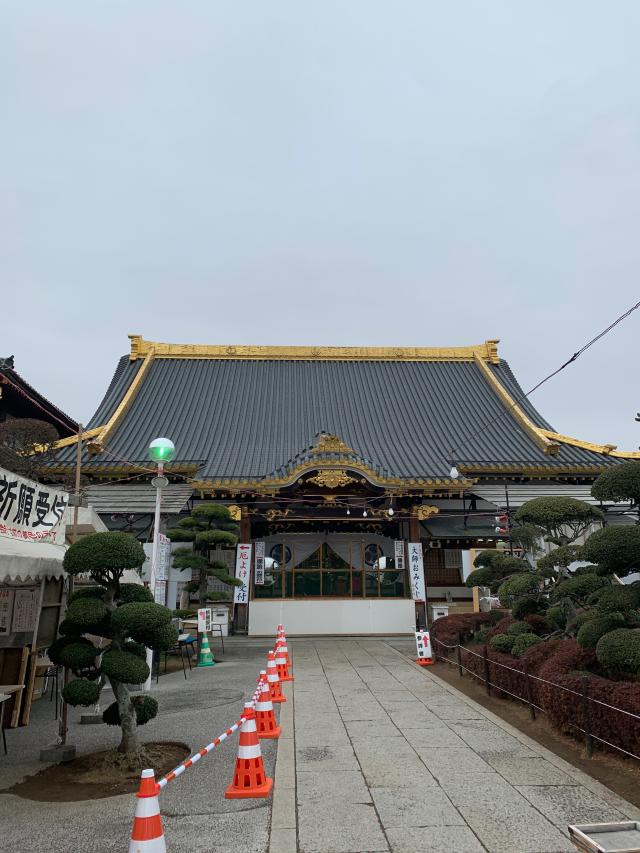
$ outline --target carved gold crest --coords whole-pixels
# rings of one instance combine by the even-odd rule
[[[439,513],[439,508],[435,506],[423,504],[412,508],[413,509],[419,520],[425,520]]]
[[[353,450],[340,439],[337,436],[323,433],[319,435],[316,443],[312,451],[314,454],[327,453],[352,454]]]
[[[325,488],[333,489],[344,486],[357,481],[344,470],[330,469],[318,471],[316,475],[307,479],[307,482],[311,482]]]

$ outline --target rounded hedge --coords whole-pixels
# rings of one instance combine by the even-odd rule
[[[67,619],[63,619],[59,626],[58,630],[61,635],[71,637],[77,637],[84,633],[84,629],[79,625]]]
[[[68,646],[79,642],[78,638],[74,636],[64,636],[55,640],[48,648],[48,655],[49,659],[55,666],[63,666],[62,655],[64,649]],[[81,639],[80,641],[89,644],[88,640]]]
[[[603,513],[594,506],[574,498],[557,496],[551,497],[547,496],[532,499],[521,506],[515,514],[516,521],[544,528],[560,526],[564,523],[586,522],[603,518]]]
[[[150,671],[146,662],[136,655],[127,651],[111,649],[104,653],[101,666],[102,672],[110,678],[125,684],[142,684],[148,678]]]
[[[127,640],[123,646],[123,650],[135,655],[141,659],[146,661],[146,647],[142,644],[138,642],[131,640]]]
[[[553,630],[561,630],[565,627],[567,619],[564,608],[560,605],[556,605],[549,607],[544,616],[552,629]]]
[[[83,537],[69,547],[65,554],[63,564],[66,571],[73,575],[84,573],[121,572],[127,569],[139,569],[145,561],[145,555],[143,547],[131,534],[122,532],[100,532]]]
[[[540,613],[544,610],[545,602],[536,596],[525,596],[518,599],[513,603],[511,611],[514,618],[519,620],[528,615],[535,615]]]
[[[58,657],[62,664],[75,672],[80,671],[94,667],[96,658],[101,651],[88,641],[81,638],[80,639],[66,645],[61,650]]]
[[[541,638],[532,633],[523,633],[516,636],[512,649],[512,654],[517,657],[519,657],[530,648],[543,642]]]
[[[556,584],[552,590],[550,596],[551,600],[556,601],[566,596],[579,599],[580,600],[585,599],[604,585],[606,581],[596,575],[582,575],[563,580]]]
[[[139,584],[129,583],[119,584],[119,592],[117,598],[119,605],[134,602],[154,602],[154,597],[150,590]]]
[[[635,525],[602,528],[592,534],[583,547],[581,554],[581,559],[598,564],[600,574],[609,574],[616,573],[623,576],[640,566],[640,526]]]
[[[515,642],[516,637],[506,634],[498,634],[491,638],[490,643],[492,649],[505,654],[511,654],[512,649]]]
[[[640,587],[630,586],[620,584],[607,587],[602,591],[597,600],[598,608],[601,612],[623,612],[635,609],[640,605]]]
[[[95,681],[91,681],[84,678],[78,678],[69,682],[63,689],[62,694],[64,701],[73,706],[89,706],[95,704],[98,700],[100,693],[100,685]]]
[[[537,567],[542,570],[551,569],[558,567],[566,568],[573,562],[580,559],[578,555],[582,546],[570,545],[565,545],[559,547],[537,560]]]
[[[144,725],[156,716],[158,711],[158,704],[157,700],[149,696],[135,696],[131,698],[131,703],[135,713],[137,725]],[[109,725],[119,726],[121,722],[117,702],[113,702],[103,713],[102,717],[103,722]]]
[[[640,461],[627,461],[618,465],[613,466],[599,475],[592,486],[591,492],[593,496],[602,501],[621,501],[630,500],[636,503],[640,503]]]
[[[599,616],[600,614],[597,608],[591,608],[591,609],[583,611],[577,614],[574,625],[577,631],[579,629],[588,622]]]
[[[520,634],[524,634],[531,633],[531,626],[525,621],[517,621],[510,624],[507,628],[507,634],[515,637]]]
[[[596,645],[596,657],[601,665],[611,672],[640,674],[640,631],[627,628],[620,628],[603,635]]]
[[[135,632],[135,639],[146,647],[158,651],[166,651],[172,648],[177,644],[179,633],[176,627],[170,621],[156,629],[147,631]]]
[[[69,605],[75,601],[82,598],[91,597],[104,599],[107,590],[101,586],[91,586],[89,587],[80,587],[74,590],[74,591],[68,598],[67,604]]]
[[[516,599],[522,596],[526,596],[538,591],[540,579],[531,573],[519,573],[513,575],[502,583],[498,590],[498,596],[503,606],[508,606]]]
[[[496,582],[496,573],[491,567],[480,567],[471,572],[466,579],[465,584],[468,588],[473,588],[474,586],[483,587],[491,587],[491,584]]]
[[[230,547],[236,544],[237,540],[237,536],[229,532],[220,530],[206,530],[197,533],[195,540],[197,546],[201,548],[207,547],[212,548],[216,546]]]
[[[155,631],[162,625],[170,621],[172,617],[170,610],[162,605],[152,602],[132,602],[119,606],[112,615],[112,622],[119,629],[128,630],[131,635],[138,639],[135,635],[141,632]]]
[[[192,511],[192,517],[198,519],[205,521],[231,521],[231,513],[227,506],[220,504],[211,503],[207,502],[203,502],[195,505]]]
[[[65,614],[65,620],[73,623],[85,629],[91,626],[105,622],[108,618],[109,612],[107,606],[100,598],[92,597],[83,597],[74,601],[68,608]]]
[[[576,638],[579,645],[584,648],[594,649],[601,637],[613,630],[624,626],[625,622],[624,616],[620,613],[613,612],[587,620],[579,629]]]

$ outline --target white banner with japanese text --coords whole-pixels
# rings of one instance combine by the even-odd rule
[[[68,493],[55,489],[0,468],[0,535],[15,539],[35,542],[42,541],[64,544],[65,536],[64,513],[69,501]]]
[[[234,587],[234,604],[248,604],[252,546],[250,543],[239,543],[237,549],[235,578],[242,581],[242,586],[239,585]]]
[[[255,543],[255,568],[254,581],[256,585],[264,585],[265,579],[265,541],[259,541]]]
[[[404,544],[404,540],[394,540],[394,548],[395,568],[403,572],[405,567]]]
[[[426,598],[422,546],[421,542],[413,543],[408,543],[409,574],[411,587],[411,596],[414,601],[425,602]]]

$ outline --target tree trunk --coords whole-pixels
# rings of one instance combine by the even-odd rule
[[[208,573],[206,569],[201,569],[199,579],[199,605],[201,608],[206,606],[207,602],[208,584]]]
[[[118,751],[124,753],[130,752],[138,749],[137,722],[128,687],[123,683],[110,679],[111,683],[118,706],[122,736],[121,742],[118,747]]]

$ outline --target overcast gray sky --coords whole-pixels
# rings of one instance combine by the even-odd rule
[[[315,2],[112,0],[0,0],[0,185],[1,355],[16,354],[16,367],[37,389],[85,423],[104,392],[130,332],[170,342],[373,345],[463,345],[495,337],[523,386],[530,387],[640,297],[640,118],[640,2],[572,0],[326,0]],[[532,399],[560,432],[636,450],[640,440],[637,370],[639,311]]]

